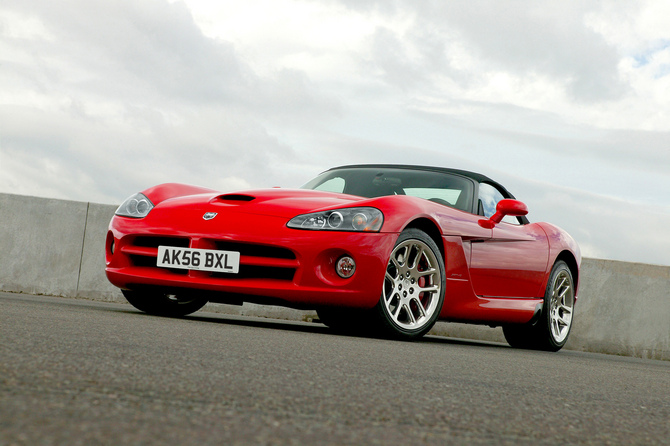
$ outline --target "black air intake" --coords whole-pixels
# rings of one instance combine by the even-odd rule
[[[228,201],[245,202],[249,202],[255,199],[256,197],[248,195],[240,194],[225,194],[227,195],[222,195],[216,198],[217,201]]]

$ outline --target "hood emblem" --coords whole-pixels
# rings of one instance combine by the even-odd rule
[[[204,214],[203,217],[204,220],[211,220],[217,216],[218,214],[215,212],[208,212]]]

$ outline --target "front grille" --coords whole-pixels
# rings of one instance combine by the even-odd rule
[[[138,247],[142,247],[157,248],[160,246],[166,246],[186,248],[190,246],[190,240],[187,238],[174,237],[154,236],[140,236],[135,238],[132,244]]]
[[[139,267],[150,268],[157,268],[156,256],[130,255],[130,260],[133,266]],[[188,275],[188,270],[173,268],[163,268],[167,271],[169,271],[175,274],[184,276]]]
[[[291,250],[284,248],[272,246],[251,244],[225,241],[214,241],[217,250],[232,251],[240,252],[241,256],[259,257],[263,257],[279,259],[296,259],[295,255]]]
[[[159,268],[164,272],[169,271],[173,274],[183,276],[191,274],[198,277],[208,277],[226,280],[253,279],[262,279],[286,281],[292,281],[297,269],[296,255],[289,249],[276,246],[252,244],[240,242],[207,239],[201,241],[194,247],[208,249],[239,252],[241,256],[239,273],[235,274],[211,272],[169,268]],[[132,266],[146,268],[157,268],[156,263],[157,250],[159,246],[168,246],[186,248],[191,246],[190,239],[181,237],[151,236],[139,236],[132,239],[130,245],[123,250],[127,253]]]
[[[210,276],[216,278],[233,279],[272,279],[277,280],[288,281],[292,281],[296,270],[295,268],[246,265],[241,264],[239,272],[236,274],[220,273],[210,273]]]

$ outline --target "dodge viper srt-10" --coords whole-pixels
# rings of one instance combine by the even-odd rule
[[[181,184],[163,184],[133,195],[118,208],[110,224],[106,240],[106,274],[111,283],[120,288],[129,302],[139,310],[155,315],[182,316],[196,311],[208,302],[239,305],[248,302],[315,310],[323,323],[335,330],[364,332],[383,336],[407,339],[424,336],[438,320],[500,326],[511,346],[556,351],[565,345],[574,319],[581,255],[576,242],[565,232],[552,224],[528,222],[526,205],[516,199],[502,186],[484,175],[455,169],[397,165],[341,166],[324,172],[298,189],[276,188],[227,193]]]

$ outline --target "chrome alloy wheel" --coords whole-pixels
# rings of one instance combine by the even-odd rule
[[[574,289],[570,274],[565,270],[561,270],[554,279],[552,287],[552,294],[550,299],[549,318],[551,334],[556,343],[562,343],[568,336],[572,322],[574,305]]]
[[[397,245],[391,253],[385,276],[383,291],[382,302],[392,322],[402,329],[409,330],[419,330],[427,324],[431,323],[440,301],[442,279],[438,261],[432,249],[423,241],[415,239],[408,239]]]

